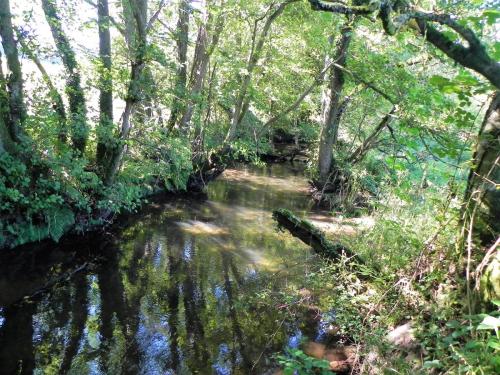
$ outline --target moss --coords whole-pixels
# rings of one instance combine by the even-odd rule
[[[278,209],[273,212],[273,217],[277,220],[279,225],[283,227],[284,225],[283,219],[284,219],[291,223],[295,227],[307,232],[311,236],[309,243],[319,254],[329,258],[339,258],[340,255],[345,254],[350,257],[354,257],[358,258],[353,252],[343,245],[339,243],[335,243],[328,240],[323,232],[307,220],[299,218],[289,210],[285,209]],[[305,242],[303,236],[296,235]],[[292,228],[286,228],[290,230]]]

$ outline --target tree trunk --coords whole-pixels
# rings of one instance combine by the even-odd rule
[[[175,126],[177,122],[179,114],[182,113],[183,101],[186,93],[187,75],[187,54],[189,38],[189,20],[191,9],[190,0],[180,0],[178,11],[177,31],[176,35],[177,53],[177,61],[178,65],[176,75],[176,79],[174,93],[174,99],[172,105],[170,117],[168,123],[168,128],[170,132]]]
[[[87,112],[84,92],[81,86],[81,78],[77,62],[75,53],[71,46],[68,38],[62,28],[62,24],[56,8],[55,0],[42,0],[42,7],[49,26],[59,55],[68,74],[66,86],[66,93],[68,96],[70,115],[70,128],[72,144],[82,155],[85,149],[89,133],[89,127],[87,121]]]
[[[284,209],[273,210],[273,218],[277,221],[280,226],[285,228],[290,231],[293,236],[298,238],[306,244],[312,247],[317,253],[322,255],[331,259],[338,259],[343,255],[344,255],[360,264],[364,262],[351,250],[342,244],[338,243],[333,243],[327,239],[323,231],[319,229],[307,220],[301,219],[288,210]]]
[[[139,105],[135,106],[133,117],[133,121],[140,123],[144,123],[153,116],[153,99],[151,94],[155,87],[154,79],[151,70],[146,65],[141,74],[142,85],[141,100],[141,109]],[[123,34],[125,38],[130,58],[132,60],[134,60],[136,40],[135,23],[131,0],[122,0],[123,18],[125,23],[124,32]],[[148,19],[147,1],[140,1],[135,4],[138,7],[141,18],[141,23],[146,24],[146,33],[149,26]]]
[[[342,93],[345,80],[344,71],[337,66],[335,64],[331,71],[327,104],[324,115],[323,124],[320,137],[318,168],[320,180],[325,183],[332,168],[333,156],[333,148],[336,142],[341,118],[344,108],[342,100]],[[348,20],[342,29],[340,39],[337,44],[334,59],[337,65],[345,66],[348,54],[348,50],[353,34],[353,29],[352,20]]]
[[[107,186],[112,185],[120,167],[127,148],[126,142],[129,136],[132,126],[132,114],[136,106],[140,101],[140,96],[142,89],[141,77],[146,63],[146,51],[147,47],[146,32],[146,26],[144,12],[147,8],[147,0],[137,0],[129,3],[133,16],[132,20],[135,31],[133,38],[134,44],[131,50],[135,52],[131,66],[130,80],[128,85],[125,103],[125,108],[122,117],[121,127],[118,145],[114,149],[107,164],[104,181]]]
[[[207,73],[211,55],[217,46],[223,27],[223,19],[220,15],[214,22],[212,14],[209,14],[207,20],[200,25],[197,38],[189,85],[190,93],[183,115],[180,122],[183,133],[189,133],[191,126],[191,121],[194,111],[195,105],[199,100]],[[199,152],[201,149],[201,123],[197,122],[193,142],[193,152]],[[212,32],[211,40],[209,44],[209,33]]]
[[[99,122],[97,132],[97,150],[96,157],[98,165],[105,171],[104,161],[108,159],[105,157],[113,152],[113,99],[111,69],[112,65],[111,54],[111,45],[109,13],[108,0],[99,0],[98,5],[99,52],[99,55],[101,64],[99,73],[100,77],[99,84],[100,88],[99,101]]]
[[[5,78],[3,73],[2,66],[1,51],[0,54],[0,155],[5,152],[12,153],[15,151],[15,144],[11,136],[9,129],[9,100],[7,91],[6,87]]]
[[[207,53],[207,45],[208,39],[206,25],[202,24],[199,29],[195,51],[190,82],[190,97],[185,107],[185,110],[180,122],[181,133],[188,134],[190,127],[195,105],[201,92],[208,68],[209,56]],[[200,141],[196,136],[192,144],[195,145]]]
[[[9,0],[0,0],[0,35],[4,52],[7,60],[7,68],[6,83],[8,94],[9,113],[7,125],[11,139],[16,142],[20,141],[23,134],[23,125],[26,115],[26,111],[24,103],[23,82],[21,67],[18,55],[17,45],[14,38],[14,31],[11,18],[10,5]]]
[[[500,91],[497,91],[494,95],[486,114],[479,133],[476,149],[473,158],[473,166],[470,172],[465,197],[466,206],[464,213],[466,222],[474,221],[473,229],[475,234],[480,240],[482,245],[487,246],[499,236],[500,232],[500,182]]]

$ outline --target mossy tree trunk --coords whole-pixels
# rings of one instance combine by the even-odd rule
[[[191,0],[180,0],[178,8],[178,16],[176,33],[177,55],[177,67],[174,91],[174,98],[172,104],[170,116],[168,123],[168,128],[170,132],[173,129],[177,123],[179,115],[183,112],[184,103],[184,98],[186,94],[187,76],[187,57],[189,38],[189,21],[191,10]]]
[[[0,51],[0,155],[6,152],[9,153],[13,153],[15,150],[15,144],[11,136],[9,129],[9,103],[4,74],[3,75],[1,53]]]
[[[111,49],[110,23],[109,14],[108,0],[98,0],[98,21],[100,69],[99,74],[100,78],[99,87],[100,92],[99,95],[99,122],[97,132],[97,145],[96,158],[101,170],[105,170],[106,155],[112,155],[114,142],[113,137],[113,86],[111,71],[112,66]]]
[[[500,234],[500,113],[500,91],[496,91],[487,110],[478,136],[476,149],[473,156],[473,165],[470,172],[465,197],[465,202],[466,206],[464,212],[465,223],[473,220],[473,230],[484,246],[489,246]]]
[[[66,86],[66,94],[68,95],[70,120],[70,129],[72,144],[82,155],[84,153],[88,138],[89,132],[89,127],[87,121],[87,110],[84,92],[81,86],[81,78],[74,50],[72,48],[69,40],[62,28],[61,18],[59,17],[57,8],[54,0],[42,0],[42,7],[53,37],[58,53],[61,58],[68,75]]]
[[[8,115],[3,118],[4,126],[8,131],[0,129],[3,134],[3,143],[4,147],[12,141],[19,142],[24,134],[23,129],[23,125],[26,115],[26,111],[24,102],[23,81],[22,72],[18,54],[18,50],[14,35],[9,0],[0,0],[0,36],[2,40],[2,46],[7,62],[7,71],[5,77],[2,72],[2,85],[7,89]]]
[[[123,158],[127,150],[127,143],[132,126],[132,114],[141,99],[142,85],[141,78],[145,67],[146,61],[147,37],[146,39],[147,26],[145,20],[146,18],[144,14],[147,8],[147,0],[137,0],[135,1],[130,1],[129,4],[133,17],[130,21],[132,23],[134,31],[133,40],[133,47],[130,51],[134,51],[131,64],[130,77],[125,100],[125,107],[121,119],[121,127],[118,142],[112,153],[106,163],[106,170],[104,176],[105,184],[109,186],[113,183],[118,172],[122,164]]]

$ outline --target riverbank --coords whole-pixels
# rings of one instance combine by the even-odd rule
[[[238,163],[250,162],[243,156],[234,155],[230,158],[224,154],[215,154],[201,164],[194,173],[190,170],[176,172],[179,176],[164,181],[160,176],[146,179],[121,180],[107,189],[92,170],[84,171],[80,181],[75,185],[75,181],[69,181],[69,176],[65,176],[61,181],[55,182],[53,186],[59,186],[59,190],[35,189],[26,196],[21,186],[17,187],[13,182],[19,180],[18,174],[12,166],[6,177],[8,182],[12,178],[13,184],[8,194],[19,197],[13,200],[19,208],[4,216],[0,228],[0,251],[40,242],[45,240],[57,242],[66,236],[82,236],[94,232],[105,231],[116,222],[126,221],[126,217],[139,211],[150,201],[172,197],[206,197],[206,189],[209,183],[217,178],[227,168]],[[303,153],[304,145],[278,143],[271,153],[256,154],[255,156],[268,163],[282,163],[286,161],[293,162],[296,153]],[[19,173],[27,168],[20,163],[17,167]],[[13,203],[6,202],[4,209],[11,207]],[[37,210],[30,208],[34,203],[30,201],[36,202]],[[25,205],[27,212],[22,213]],[[18,201],[24,202],[21,206]]]

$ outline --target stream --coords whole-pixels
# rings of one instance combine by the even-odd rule
[[[116,232],[65,240],[59,244],[34,245],[27,249],[0,253],[0,374],[255,374],[272,373],[276,368],[273,356],[288,347],[297,347],[303,338],[321,335],[321,321],[312,326],[298,316],[291,316],[279,301],[285,288],[299,290],[304,287],[304,275],[318,267],[320,261],[309,248],[286,232],[279,232],[270,214],[274,208],[288,208],[299,214],[312,213],[302,165],[275,164],[262,167],[243,165],[228,170],[208,187],[208,199],[167,198],[149,204]]]

